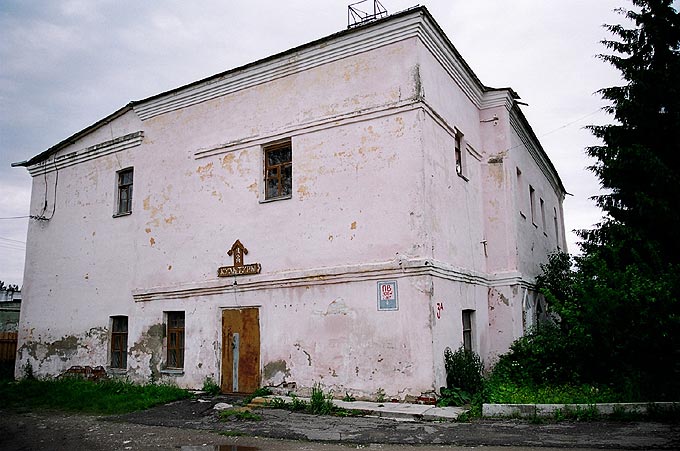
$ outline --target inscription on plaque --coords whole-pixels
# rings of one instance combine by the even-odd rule
[[[219,267],[217,273],[219,277],[226,277],[242,275],[248,275],[259,274],[261,270],[261,265],[258,263],[248,264],[244,264],[244,255],[248,255],[248,251],[238,239],[237,239],[227,253],[229,256],[233,257],[234,266]]]

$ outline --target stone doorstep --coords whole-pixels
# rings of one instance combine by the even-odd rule
[[[352,401],[332,400],[335,406],[348,410],[357,410],[362,412],[369,416],[377,416],[377,417],[412,421],[420,419],[435,421],[436,420],[456,420],[459,415],[467,411],[467,409],[460,407],[436,407],[431,405],[387,402],[382,403],[362,401]],[[269,399],[279,398],[288,403],[292,402],[293,397],[283,396],[255,397],[248,406],[253,407],[264,407]],[[302,401],[309,402],[309,398],[298,397]]]
[[[638,413],[642,414],[647,412],[649,406],[653,405],[661,410],[669,410],[673,408],[680,408],[680,403],[670,402],[657,402],[653,403],[607,403],[585,404],[483,404],[482,409],[482,417],[550,417],[554,415],[556,411],[561,410],[562,412],[588,409],[594,406],[601,415],[610,415],[616,412],[634,413]]]

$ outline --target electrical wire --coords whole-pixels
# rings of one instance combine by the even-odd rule
[[[25,219],[33,217],[30,215],[24,215],[26,216],[22,216],[4,217],[0,217],[0,220],[8,220]]]

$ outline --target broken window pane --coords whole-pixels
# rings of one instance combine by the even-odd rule
[[[265,199],[271,199],[290,196],[292,192],[292,150],[290,142],[268,146],[264,148],[265,172]]]

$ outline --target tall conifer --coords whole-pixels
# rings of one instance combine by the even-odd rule
[[[599,252],[612,264],[617,263],[623,266],[633,262],[644,262],[655,267],[680,262],[680,14],[672,6],[672,0],[631,0],[638,10],[618,10],[635,24],[636,28],[625,28],[621,25],[608,25],[604,26],[618,39],[602,41],[604,45],[615,53],[599,56],[620,71],[624,85],[600,89],[601,96],[611,103],[606,109],[616,120],[615,124],[590,127],[595,136],[603,141],[602,145],[588,148],[586,152],[597,160],[591,168],[598,177],[606,193],[594,198],[607,215],[604,220],[595,230],[582,232],[584,253]]]

